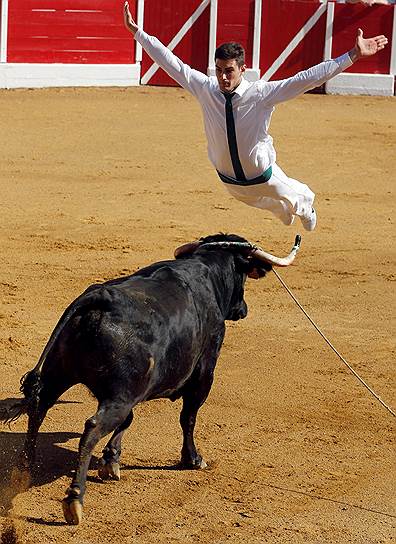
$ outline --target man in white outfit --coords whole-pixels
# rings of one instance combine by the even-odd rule
[[[275,105],[295,97],[322,84],[350,66],[361,57],[370,56],[384,48],[387,43],[386,37],[381,35],[370,39],[363,38],[363,32],[359,29],[354,49],[335,59],[326,61],[284,80],[267,82],[262,80],[249,82],[243,76],[246,69],[243,46],[234,42],[223,44],[216,49],[215,56],[216,76],[209,77],[185,64],[156,38],[147,34],[137,26],[130,13],[128,2],[124,3],[124,18],[126,26],[150,57],[178,83],[196,97],[201,105],[208,146],[208,155],[226,189],[237,199],[249,205],[270,211],[286,225],[291,225],[298,215],[305,229],[312,232],[316,225],[316,213],[313,207],[314,194],[307,185],[288,177],[276,163],[276,155],[272,139],[268,132],[271,118]]]

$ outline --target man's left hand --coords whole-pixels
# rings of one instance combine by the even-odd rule
[[[358,28],[358,33],[355,44],[355,47],[351,50],[350,55],[353,61],[358,60],[359,58],[371,56],[375,54],[379,51],[385,48],[389,40],[383,35],[376,36],[372,38],[364,38],[362,29]]]

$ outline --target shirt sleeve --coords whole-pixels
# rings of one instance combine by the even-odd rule
[[[345,54],[333,60],[328,60],[321,63],[306,70],[301,71],[294,76],[286,79],[277,81],[263,82],[263,99],[270,105],[274,105],[281,102],[289,100],[314,88],[321,85],[353,64],[348,53]]]
[[[209,80],[208,76],[192,68],[188,65],[184,63],[166,47],[155,37],[149,35],[140,28],[135,34],[135,39],[158,66],[165,70],[167,74],[184,88],[189,91],[194,95],[198,95],[199,91]]]

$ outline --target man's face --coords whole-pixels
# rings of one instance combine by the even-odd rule
[[[216,69],[216,75],[221,92],[231,92],[240,84],[243,72],[246,70],[246,65],[238,66],[236,59],[216,59],[215,63]]]

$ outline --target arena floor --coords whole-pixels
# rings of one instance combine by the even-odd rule
[[[0,409],[19,396],[19,377],[35,364],[63,309],[91,283],[129,274],[152,261],[171,258],[176,245],[219,231],[237,233],[279,255],[288,254],[297,232],[303,233],[301,250],[293,266],[279,272],[313,319],[353,367],[394,410],[396,406],[394,354],[395,268],[395,230],[396,116],[393,98],[343,97],[308,95],[278,107],[271,126],[280,164],[288,174],[309,184],[317,195],[318,226],[314,233],[303,232],[299,223],[287,228],[267,213],[236,202],[224,191],[206,156],[206,146],[199,109],[193,98],[180,89],[133,88],[125,89],[61,89],[0,91],[1,143],[0,188],[1,209],[0,234],[0,354],[1,362]],[[82,544],[145,544],[394,543],[396,538],[394,419],[357,380],[321,338],[272,273],[264,279],[247,283],[246,298],[251,312],[244,321],[229,324],[212,391],[199,416],[195,438],[210,468],[202,472],[170,470],[180,456],[181,436],[178,422],[180,403],[158,400],[137,407],[133,425],[123,439],[122,478],[118,483],[100,483],[93,464],[88,483],[83,522],[78,528],[65,525],[60,504],[75,466],[78,441],[85,420],[95,412],[95,400],[80,386],[69,391],[49,414],[42,427],[38,450],[40,466],[34,486],[22,493],[7,484],[24,436],[26,418],[2,429],[0,441],[0,502],[1,544],[31,543]],[[94,452],[100,458],[103,441]]]

